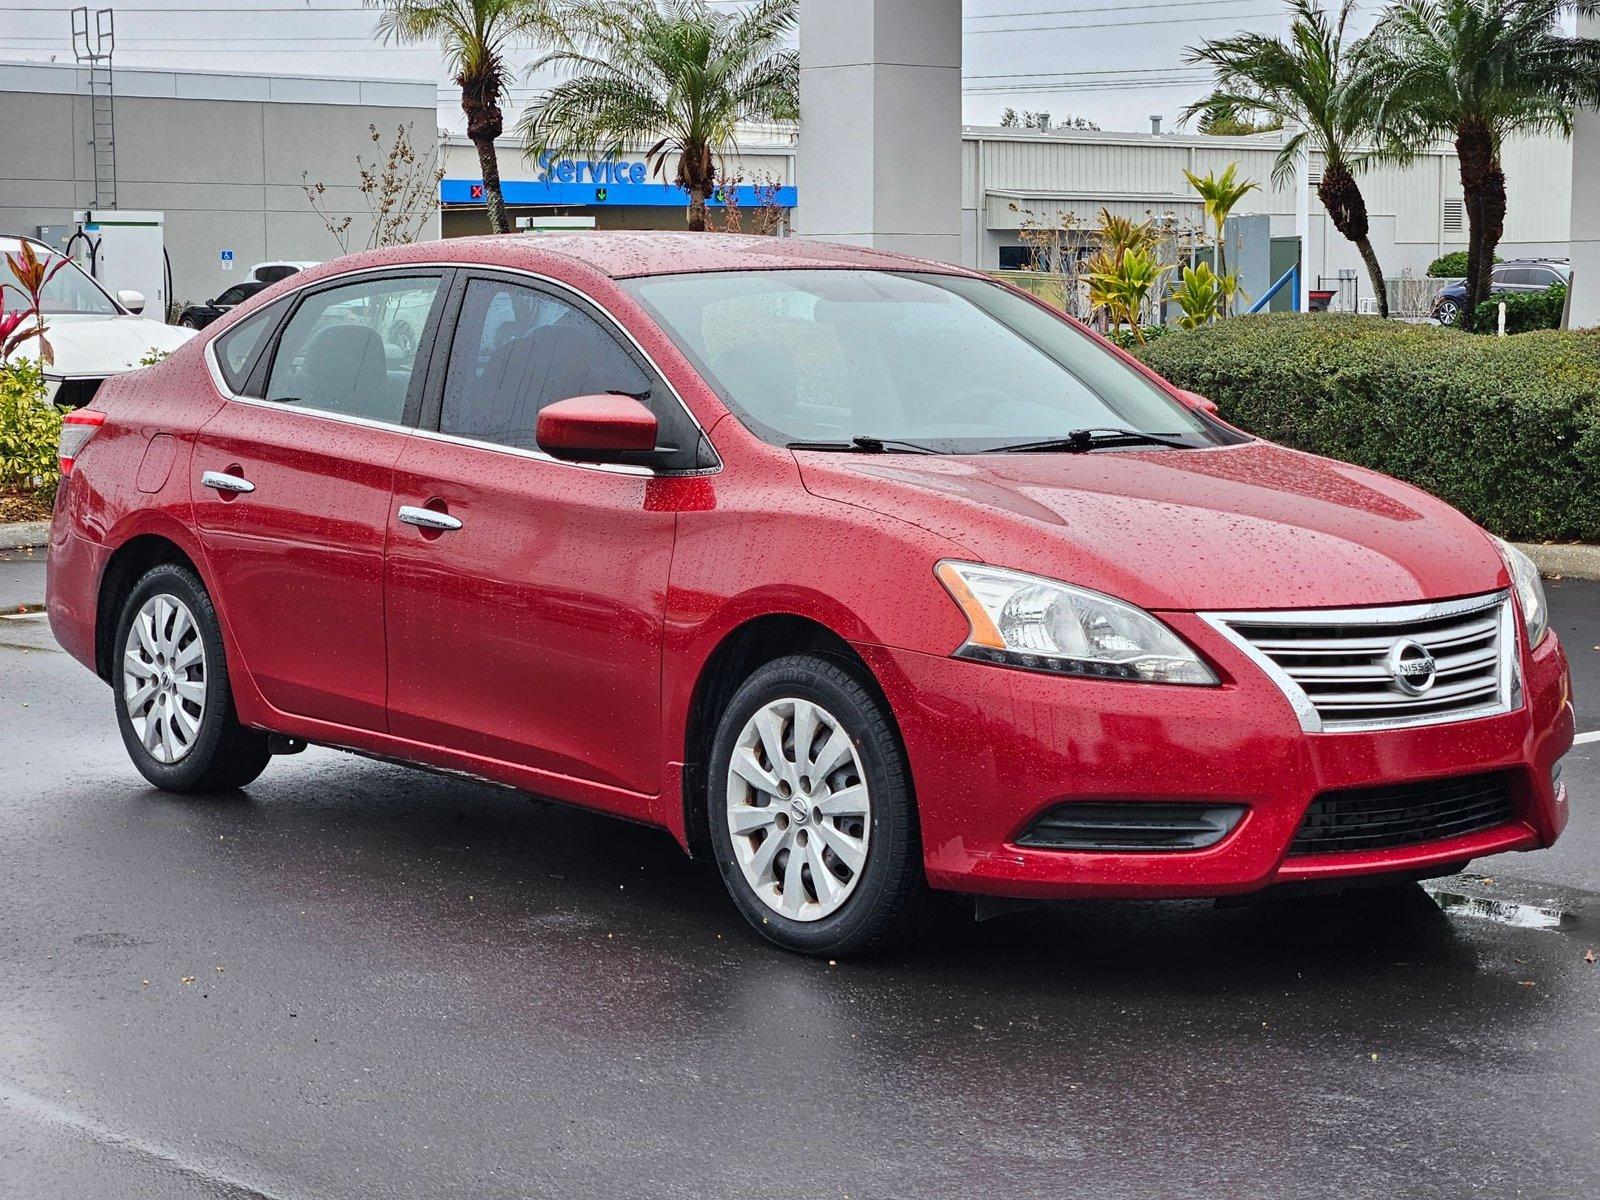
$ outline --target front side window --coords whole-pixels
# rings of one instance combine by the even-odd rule
[[[54,273],[44,286],[40,299],[40,308],[44,315],[77,315],[116,316],[120,311],[104,292],[72,261],[63,262],[62,257],[52,252],[45,252],[45,256]],[[11,311],[29,307],[29,301],[18,280],[4,260],[0,258],[0,310]]]
[[[438,277],[369,279],[317,292],[305,298],[284,329],[274,354],[266,388],[266,400],[395,424],[403,421],[421,333],[438,293]]]
[[[910,441],[941,452],[970,453],[1071,436],[1078,431],[1116,429],[1158,436],[1189,446],[1228,444],[1238,438],[1172,399],[1163,389],[1066,321],[991,281],[957,276],[848,270],[796,270],[690,274],[637,278],[627,285],[751,431],[769,442],[846,442],[855,437]]]
[[[582,395],[619,393],[637,396],[663,417],[663,405],[655,403],[650,378],[636,361],[600,323],[576,307],[536,289],[497,280],[471,280],[465,292],[445,378],[440,417],[440,432],[521,449],[536,449],[535,428],[539,410],[550,403]]]
[[[233,306],[243,302],[248,295],[253,294],[242,285],[237,285],[226,290],[217,297],[213,304],[220,306]]]

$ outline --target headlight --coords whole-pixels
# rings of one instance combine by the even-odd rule
[[[1538,568],[1526,554],[1501,538],[1494,537],[1495,542],[1511,576],[1522,616],[1530,648],[1537,646],[1548,632],[1549,626],[1548,608]]]
[[[1104,595],[1053,580],[999,568],[946,560],[936,566],[936,575],[965,614],[970,626],[968,640],[954,652],[958,656],[1043,671],[1099,678],[1168,683],[1215,685],[1219,679],[1174,632],[1144,610]]]

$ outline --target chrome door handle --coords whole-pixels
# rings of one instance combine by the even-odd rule
[[[255,489],[255,485],[242,477],[215,471],[207,471],[203,473],[201,481],[203,486],[217,491],[240,494],[252,493]]]
[[[449,514],[428,508],[413,506],[401,506],[398,511],[398,518],[400,522],[423,529],[435,531],[454,531],[462,528],[462,522]]]

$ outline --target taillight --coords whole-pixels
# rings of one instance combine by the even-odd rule
[[[61,475],[65,477],[71,473],[75,460],[105,420],[105,414],[94,410],[80,409],[68,413],[64,416],[58,444],[58,458]]]

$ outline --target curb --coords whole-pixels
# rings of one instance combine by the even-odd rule
[[[1600,544],[1537,544],[1517,543],[1518,548],[1525,552],[1539,568],[1542,576],[1600,580]]]
[[[47,545],[50,527],[49,521],[0,524],[0,550],[11,550],[33,548],[41,548]]]

